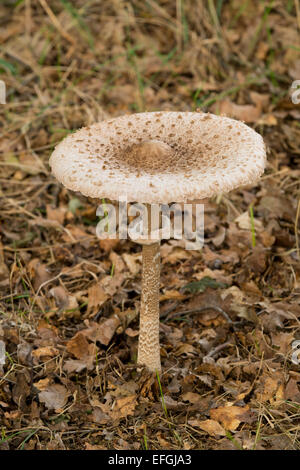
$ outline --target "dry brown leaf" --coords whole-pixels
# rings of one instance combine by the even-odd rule
[[[264,247],[268,248],[272,246],[275,242],[276,241],[276,237],[272,235],[267,231],[264,231],[264,230],[259,233],[259,237],[262,242],[264,246]]]
[[[225,239],[226,235],[226,231],[225,227],[221,226],[220,226],[218,230],[218,232],[215,236],[210,239],[215,246],[218,247],[222,245]]]
[[[91,451],[92,450],[107,450],[107,448],[103,446],[99,445],[93,445],[87,442],[85,442],[85,450]]]
[[[133,255],[128,253],[124,253],[122,256],[131,274],[135,276],[141,269],[141,255],[140,253]]]
[[[63,367],[63,370],[70,374],[74,372],[75,372],[79,373],[85,369],[92,370],[94,366],[93,364],[94,362],[94,358],[90,356],[91,357],[88,357],[83,360],[75,360],[71,359],[66,361]]]
[[[88,312],[92,312],[93,316],[102,304],[103,305],[109,297],[109,296],[104,290],[100,284],[98,281],[98,283],[91,286],[88,290]]]
[[[77,358],[77,359],[81,359],[85,358],[88,354],[89,344],[87,340],[85,335],[81,332],[79,332],[75,334],[75,335],[72,339],[68,341],[66,347],[67,351]]]
[[[235,250],[223,250],[219,251],[216,253],[211,250],[210,249],[206,244],[203,248],[203,253],[206,261],[208,262],[212,262],[212,263],[218,260],[222,261],[224,263],[230,263],[235,264],[239,263],[239,257]],[[228,236],[230,234],[229,230],[228,232]]]
[[[260,107],[252,105],[239,105],[234,103],[228,99],[217,102],[212,108],[214,112],[218,111],[220,115],[225,115],[248,123],[252,123],[257,122],[261,115],[262,111]]]
[[[257,124],[261,125],[270,126],[276,126],[278,123],[278,121],[275,115],[270,113],[264,115],[258,120]]]
[[[34,357],[38,359],[42,357],[54,357],[58,355],[59,354],[59,350],[57,348],[49,346],[44,346],[46,347],[41,347],[32,351],[31,354]]]
[[[213,437],[224,436],[226,435],[226,432],[219,422],[211,419],[203,420],[204,421],[198,420],[193,420],[193,419],[188,421],[188,424],[194,427],[198,427]]]
[[[276,375],[273,377],[265,377],[261,380],[259,385],[256,391],[256,395],[258,400],[263,403],[270,402],[274,406],[279,405],[284,399],[284,385],[281,377]]]
[[[90,340],[95,342],[98,341],[104,345],[108,345],[114,335],[116,330],[120,324],[120,320],[117,315],[113,315],[99,324],[91,321],[89,328],[82,330],[82,334],[89,338]]]
[[[137,330],[133,330],[133,329],[129,327],[129,328],[126,329],[125,332],[129,337],[135,337],[139,335],[139,331]]]
[[[5,263],[0,258],[0,278],[1,284],[4,288],[5,284],[9,285],[9,270]],[[6,281],[5,283],[3,282]]]
[[[56,208],[52,208],[51,205],[47,204],[46,207],[47,215],[47,219],[58,222],[59,224],[63,225],[65,218],[65,214],[66,216],[67,209],[63,207]]]
[[[174,410],[178,409],[179,406],[184,404],[182,402],[178,402],[172,398],[172,397],[168,395],[164,395],[164,405],[165,405],[167,409]],[[160,400],[162,404],[162,399],[160,399]]]
[[[298,385],[297,380],[293,378],[291,378],[286,386],[285,391],[285,399],[288,400],[295,402],[300,403],[300,389]]]
[[[45,379],[41,379],[37,382],[34,383],[34,385],[38,390],[42,391],[47,389],[50,383],[50,379],[46,377]]]
[[[195,404],[200,402],[202,398],[199,394],[192,392],[186,392],[186,393],[181,396],[181,397],[183,401],[187,401],[191,403]]]
[[[32,354],[31,356],[32,349],[32,345],[28,343],[23,340],[17,347],[17,354],[20,365],[21,364],[28,366],[28,365],[32,365]],[[0,365],[1,363],[1,358],[0,360]]]
[[[103,412],[99,407],[95,407],[93,410],[92,416],[92,420],[94,423],[101,424],[106,424],[111,419],[109,415]]]
[[[111,276],[108,275],[101,279],[100,284],[100,285],[104,290],[104,291],[107,295],[112,296],[117,292],[125,279],[125,275],[122,273],[116,273],[115,275]]]
[[[250,96],[253,103],[259,108],[263,110],[266,110],[268,107],[270,99],[270,95],[268,94],[266,94],[258,93],[254,91],[250,91]]]
[[[81,240],[86,239],[87,243],[90,237],[91,239],[91,235],[83,230],[83,229],[75,225],[72,225],[68,224],[65,229],[64,234],[63,232],[62,238],[66,243],[72,242],[75,240]]]
[[[255,274],[263,273],[265,271],[266,267],[266,251],[260,247],[254,247],[251,254],[247,259],[247,267],[252,270]]]
[[[239,228],[243,230],[247,230],[251,231],[252,229],[252,222],[254,225],[254,227],[256,231],[261,231],[263,228],[262,222],[259,220],[255,218],[253,218],[253,223],[251,220],[249,212],[247,211],[238,216],[235,220],[235,221],[238,225]]]
[[[109,258],[112,264],[114,274],[117,274],[123,272],[125,268],[125,264],[121,256],[117,254],[113,251],[111,251],[110,255],[109,253]]]
[[[18,411],[5,412],[4,414],[5,418],[12,420],[17,420],[15,419],[20,418],[21,412],[17,410]]]
[[[100,248],[104,250],[107,253],[118,248],[120,241],[117,239],[101,239],[100,241],[99,239],[99,244]]]
[[[163,293],[165,294],[160,295],[159,301],[174,299],[181,300],[186,298],[186,296],[176,290],[167,290]]]
[[[268,42],[262,41],[258,44],[255,54],[255,56],[260,60],[264,60],[266,57],[269,50],[269,44],[266,43]]]
[[[51,275],[46,265],[40,262],[40,260],[36,258],[34,258],[29,262],[27,267],[29,274],[30,279],[33,280],[33,286],[36,291],[39,287],[46,282],[50,280],[52,276]]]
[[[279,347],[279,352],[285,356],[292,351],[291,350],[292,343],[294,339],[294,333],[291,333],[279,332],[277,333],[271,333],[272,342],[275,346]]]
[[[250,413],[249,406],[239,407],[234,405],[232,406],[224,406],[216,408],[210,410],[210,417],[214,420],[218,421],[226,430],[232,431],[236,430],[241,422],[247,422],[250,417]]]
[[[168,253],[164,258],[162,253],[161,257],[162,256],[163,263],[166,263],[175,264],[179,261],[188,259],[192,256],[190,252],[189,251],[179,247],[172,247],[172,252]]]
[[[286,197],[278,195],[274,196],[270,195],[266,195],[261,198],[259,203],[257,207],[257,210],[261,211],[266,214],[267,217],[274,218],[286,218],[289,220],[293,220],[294,216],[294,210],[291,201]]]
[[[39,398],[40,402],[44,403],[48,409],[53,409],[57,411],[61,410],[66,404],[68,399],[69,393],[65,386],[58,384],[50,385],[39,393]]]
[[[73,309],[77,309],[78,305],[78,303],[75,296],[71,295],[61,286],[56,286],[52,288],[51,288],[49,292],[50,295],[54,297],[56,305],[62,311],[67,309],[71,310]]]
[[[111,414],[112,419],[118,419],[123,418],[127,416],[133,416],[134,414],[135,408],[137,404],[136,395],[128,395],[130,396],[123,397],[116,400],[113,408],[110,414]]]
[[[186,343],[180,343],[176,349],[175,353],[175,356],[179,356],[183,355],[192,356],[196,351],[194,347],[190,344]]]

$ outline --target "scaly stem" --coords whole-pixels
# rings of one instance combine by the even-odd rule
[[[160,269],[160,242],[154,242],[153,244],[147,245],[143,245],[142,250],[142,260],[143,264],[142,271],[142,291],[141,300],[140,323],[139,341],[138,350],[138,364],[147,366],[150,371],[161,371],[159,336],[159,291]]]

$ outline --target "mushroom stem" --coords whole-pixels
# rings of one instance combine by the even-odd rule
[[[138,350],[138,357],[137,364],[144,365],[151,371],[161,371],[159,336],[159,291],[160,269],[160,242],[157,241],[149,245],[145,244],[142,248],[142,292],[141,299],[140,322],[140,328]]]

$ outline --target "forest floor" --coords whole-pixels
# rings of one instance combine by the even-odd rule
[[[0,106],[1,141],[0,148],[0,449],[300,449],[300,368],[299,363],[300,279],[299,241],[300,185],[300,106],[291,102],[291,84],[300,77],[299,31],[300,17],[299,0],[271,1],[131,0],[75,0],[3,0],[0,5],[0,78],[6,83],[7,103]],[[95,230],[97,222],[95,201],[65,189],[50,173],[48,162],[52,150],[69,132],[103,119],[145,110],[208,111],[243,120],[263,136],[268,150],[267,170],[256,187],[246,187],[205,201],[205,245],[201,251],[185,250],[180,241],[163,241],[161,249],[161,343],[162,371],[159,378],[136,368],[141,276],[141,247],[127,240],[98,241]]]

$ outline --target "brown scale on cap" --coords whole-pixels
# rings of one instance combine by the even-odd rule
[[[120,162],[132,169],[132,171],[141,170],[158,172],[171,165],[174,158],[175,152],[169,145],[164,142],[156,140],[143,141],[139,144],[133,144],[122,151],[122,155],[120,155]]]

